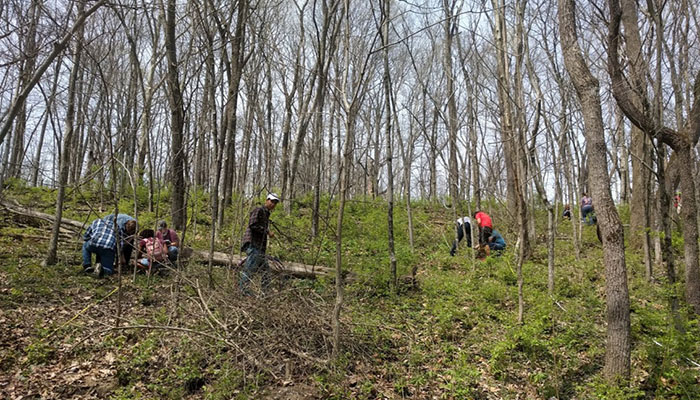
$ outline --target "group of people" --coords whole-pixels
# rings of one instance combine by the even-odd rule
[[[497,230],[493,229],[493,223],[491,218],[485,211],[475,211],[472,216],[479,230],[478,237],[479,244],[475,248],[480,254],[482,251],[485,256],[490,255],[491,251],[503,251],[506,247],[506,243],[502,236]],[[471,233],[472,221],[470,217],[466,216],[456,220],[457,236],[450,251],[450,255],[454,256],[456,252],[458,243],[466,236],[468,247],[472,247]]]
[[[134,267],[151,272],[152,268],[174,263],[179,255],[180,240],[176,232],[168,227],[166,221],[159,221],[157,231],[150,229],[144,229],[136,236],[137,220],[126,214],[111,214],[103,218],[95,219],[90,225],[83,236],[84,242],[82,249],[82,264],[84,272],[101,277],[112,275],[115,271],[114,264],[119,254],[122,266],[127,266],[134,249],[138,250]],[[117,248],[121,249],[121,253],[117,253]],[[138,244],[133,246],[138,237]],[[95,255],[95,261],[93,264],[93,255]]]
[[[594,210],[593,202],[592,198],[588,196],[585,192],[582,192],[581,205],[580,209],[582,221],[588,225],[592,225],[597,223],[597,221]],[[572,218],[571,209],[569,204],[565,204],[562,217],[569,220]]]

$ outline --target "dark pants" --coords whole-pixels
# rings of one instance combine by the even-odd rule
[[[591,205],[586,205],[581,207],[582,216],[582,220],[588,224],[588,225],[592,225],[594,222],[593,217],[594,207]]]
[[[465,227],[466,229],[466,234],[467,246],[470,247],[472,246],[471,239],[471,231],[470,224],[466,224],[466,228],[463,224],[457,224],[457,239],[453,243],[450,253],[450,255],[454,256],[459,242],[464,238],[465,234]]]
[[[479,230],[479,244],[482,245],[487,245],[489,237],[492,235],[492,228],[490,227],[480,227]]]
[[[108,275],[112,274],[114,270],[115,251],[112,249],[108,249],[95,246],[89,242],[85,242],[82,249],[83,261],[83,268],[85,268],[92,265],[92,254],[96,254],[96,262],[99,262],[102,266],[104,273]]]
[[[268,289],[270,282],[269,266],[265,254],[255,247],[249,246],[246,250],[247,258],[243,266],[239,282],[239,287],[242,293],[246,295],[251,295],[250,291],[248,288],[252,275],[259,271],[262,273],[262,277],[261,282],[263,290]]]

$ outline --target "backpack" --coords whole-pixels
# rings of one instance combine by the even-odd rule
[[[156,238],[147,238],[145,246],[147,255],[149,259],[157,261],[164,261],[167,256],[167,251],[164,245],[161,241]]]

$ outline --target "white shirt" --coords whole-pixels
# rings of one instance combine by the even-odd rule
[[[456,223],[459,224],[466,224],[464,223],[471,225],[471,222],[470,217],[465,216],[465,217],[460,218],[456,220]]]

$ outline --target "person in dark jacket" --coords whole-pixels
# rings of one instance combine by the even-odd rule
[[[267,237],[274,237],[274,233],[269,230],[269,220],[270,214],[274,209],[281,199],[274,193],[270,193],[267,197],[264,205],[254,208],[250,214],[248,226],[243,236],[241,250],[247,254],[241,273],[239,283],[239,287],[242,293],[246,295],[252,295],[248,288],[252,275],[259,270],[262,274],[262,283],[263,289],[270,285],[269,268],[266,257]]]
[[[563,211],[562,216],[564,219],[571,220],[572,217],[571,212],[570,205],[568,204],[566,204]]]

